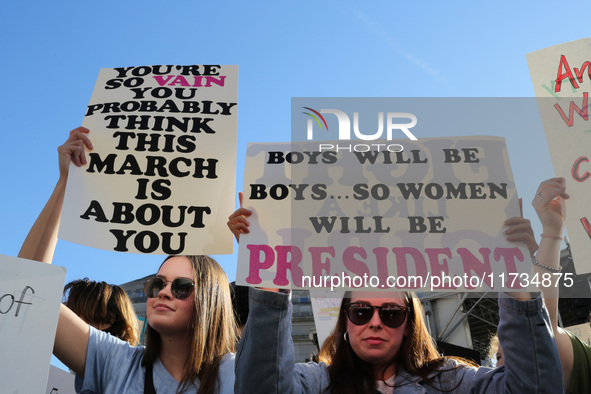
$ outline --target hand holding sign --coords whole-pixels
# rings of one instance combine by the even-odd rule
[[[72,130],[64,144],[58,147],[59,163],[59,168],[60,176],[52,194],[26,238],[19,253],[19,257],[36,261],[51,263],[57,242],[57,235],[66,187],[71,163],[78,167],[85,165],[87,161],[86,156],[85,149],[93,149],[93,146],[87,134],[91,131],[84,127],[79,127]]]
[[[65,174],[66,178],[69,170],[70,163],[72,163],[78,167],[87,164],[87,160],[85,152],[85,148],[92,150],[93,148],[91,141],[86,135],[91,131],[84,127],[81,126],[71,131],[69,137],[64,144],[58,147],[59,157],[59,163],[60,175]]]
[[[227,224],[230,230],[233,234],[239,243],[240,233],[249,233],[249,223],[247,219],[253,212],[243,207],[243,196],[242,192],[239,192],[239,196],[240,208],[233,213],[229,218]]]

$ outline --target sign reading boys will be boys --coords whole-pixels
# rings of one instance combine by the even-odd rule
[[[82,125],[89,129],[94,150],[87,152],[88,164],[82,167],[71,166],[59,234],[60,238],[92,247],[123,252],[170,254],[226,254],[232,251],[233,241],[226,227],[227,215],[234,209],[236,149],[238,67],[223,65],[157,65],[150,66],[101,69]]]
[[[404,145],[404,151],[317,150],[319,146],[336,145],[337,141],[272,144],[249,144],[247,152],[243,189],[245,198],[244,206],[255,211],[250,218],[250,234],[241,234],[237,283],[267,287],[317,288],[444,291],[498,291],[521,288],[520,280],[509,280],[520,273],[530,273],[532,266],[526,245],[507,242],[503,233],[505,219],[519,215],[519,206],[504,139],[499,137],[422,138],[417,141],[402,140],[376,141],[382,144]]]

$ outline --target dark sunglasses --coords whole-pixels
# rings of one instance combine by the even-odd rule
[[[171,292],[175,299],[185,299],[189,297],[193,291],[195,284],[190,278],[179,278],[169,281],[159,277],[155,277],[146,281],[144,288],[144,292],[148,298],[153,298],[158,297],[159,292],[165,288],[168,283],[171,283]]]
[[[351,322],[356,325],[363,325],[368,323],[372,318],[374,314],[374,310],[377,309],[381,320],[383,324],[391,328],[395,328],[398,327],[404,323],[409,308],[404,306],[392,305],[378,306],[374,306],[363,303],[355,302],[357,303],[349,303],[345,305],[347,316]]]

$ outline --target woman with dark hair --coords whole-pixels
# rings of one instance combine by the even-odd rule
[[[501,368],[478,368],[460,360],[439,355],[426,328],[420,301],[410,293],[387,293],[387,299],[380,293],[365,293],[356,291],[346,295],[342,302],[336,327],[323,346],[320,356],[322,362],[295,364],[291,334],[291,322],[292,306],[287,293],[251,288],[249,317],[240,343],[236,360],[236,393],[352,393],[483,393],[563,393],[560,363],[543,300],[539,295],[529,300],[529,293],[499,294],[499,336],[505,349],[505,366]],[[236,237],[248,232],[248,217],[252,212],[241,208],[230,217],[228,225]],[[534,237],[527,230],[520,237]]]
[[[387,390],[388,386],[394,387],[394,379],[387,380],[396,374],[396,364],[400,364],[408,376],[418,376],[425,382],[430,384],[437,380],[433,372],[441,370],[447,359],[440,356],[424,322],[422,305],[416,295],[410,292],[398,293],[401,298],[378,298],[364,297],[378,294],[368,294],[347,292],[342,301],[336,327],[323,345],[319,357],[320,361],[327,364],[333,392],[362,392],[366,388],[372,389],[376,383],[382,390]],[[371,321],[375,318],[374,309],[379,308],[371,304],[369,300],[378,300],[381,308],[378,314],[383,326],[382,330],[371,330]],[[368,369],[368,374],[351,374],[346,371]],[[396,332],[403,332],[402,340],[396,344]],[[387,342],[392,344],[386,352],[379,351]],[[462,363],[476,367],[471,361],[457,358]],[[458,366],[448,367],[448,371],[453,371]],[[369,322],[368,330],[362,331]],[[343,347],[343,341],[348,344]]]
[[[234,351],[237,334],[227,277],[219,264],[209,256],[170,256],[161,265],[155,277],[146,282],[144,289],[147,298],[147,321],[146,346],[135,347],[88,324],[65,305],[61,305],[54,346],[54,355],[76,373],[76,391],[87,393],[156,393],[160,394],[187,393],[207,394],[212,393],[229,394],[234,392]],[[19,254],[20,257],[51,263],[57,239],[57,233],[70,161],[79,166],[86,163],[85,148],[93,149],[87,135],[88,129],[80,127],[73,130],[65,144],[58,148],[60,163],[60,178],[53,193],[27,237]]]
[[[84,278],[69,282],[64,288],[64,304],[86,322],[99,330],[104,331],[134,346],[139,344],[138,320],[128,295],[120,286],[109,284],[103,281],[99,282]]]

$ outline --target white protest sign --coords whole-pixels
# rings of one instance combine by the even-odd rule
[[[87,152],[88,164],[79,168],[71,164],[59,234],[62,239],[97,248],[125,252],[165,254],[227,254],[232,252],[233,240],[226,226],[227,217],[234,207],[235,186],[238,66],[202,65],[180,66],[160,65],[155,66],[101,69],[82,125],[89,128],[94,149]]]
[[[591,195],[591,123],[589,123],[589,93],[591,89],[591,37],[540,50],[527,55],[530,72],[539,107],[544,129],[556,175],[565,177],[567,190],[571,198],[567,202],[567,220],[566,224],[574,262],[579,274],[591,272],[591,261],[587,258],[591,253],[591,207],[588,202]]]
[[[45,392],[45,394],[75,394],[75,375],[71,373],[66,372],[61,369],[51,365],[50,368],[49,376]]]
[[[519,206],[504,139],[497,137],[423,138],[418,141],[389,140],[387,144],[404,144],[404,151],[390,152],[385,150],[362,152],[318,150],[319,142],[272,144],[250,144],[247,149],[243,190],[245,198],[244,206],[255,212],[250,218],[250,233],[241,235],[236,283],[266,287],[318,288],[437,291],[497,291],[522,288],[519,277],[530,284],[535,278],[531,276],[532,263],[525,245],[506,242],[503,222],[510,217],[519,216]],[[337,141],[326,141],[319,144],[330,145]]]
[[[38,262],[0,255],[0,355],[0,380],[3,392],[14,394],[42,393],[46,387],[51,357],[65,278],[65,268]]]
[[[336,325],[342,299],[342,292],[338,298],[333,293],[329,298],[324,291],[310,290],[311,302],[319,346],[319,348],[322,348],[323,344],[330,334]]]

